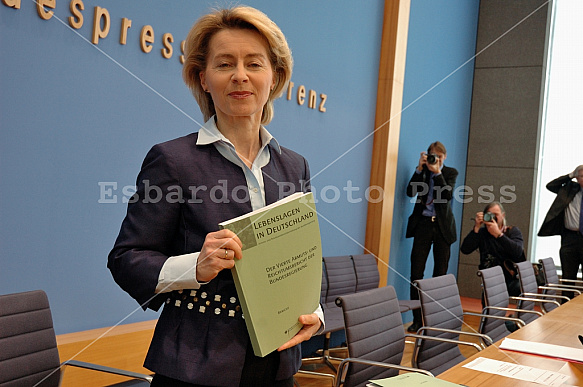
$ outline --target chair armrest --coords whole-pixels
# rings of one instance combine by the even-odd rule
[[[550,299],[559,300],[569,301],[570,300],[568,297],[564,296],[547,294],[533,293],[522,293],[521,296],[524,296],[536,298],[545,299],[549,301],[553,301],[554,300],[550,300]],[[558,302],[556,301],[554,301],[554,302]]]
[[[543,313],[538,311],[530,310],[515,308],[493,307],[495,306],[487,306],[483,309],[493,309],[498,310],[515,312],[536,314],[542,317]],[[538,300],[534,300],[532,301],[536,301]]]
[[[562,278],[558,280],[561,282],[566,282],[578,284],[583,285],[583,280],[568,279],[564,279]]]
[[[410,337],[415,339],[414,343],[416,348],[418,346],[420,341],[426,340],[444,342],[455,344],[470,346],[477,350],[478,352],[482,350],[483,347],[475,343],[460,340],[444,338],[430,336],[414,334],[405,334],[405,337]]]
[[[569,287],[565,285],[566,286],[557,285],[559,286],[539,286],[538,288],[542,290],[552,290],[564,292],[565,291],[569,291],[575,293],[580,296],[582,290],[578,290],[575,286],[574,288],[569,288]]]
[[[125,376],[137,379],[145,380],[150,384],[153,378],[151,375],[148,375],[134,372],[101,365],[75,360],[68,360],[61,363],[61,367],[68,366],[72,366],[103,372]]]
[[[405,337],[410,337],[415,339],[414,343],[414,347],[411,360],[414,367],[418,367],[417,358],[418,354],[420,345],[423,340],[442,342],[453,344],[469,346],[475,348],[479,353],[483,348],[483,347],[475,343],[453,339],[444,338],[436,337],[414,334],[405,334]]]
[[[525,326],[526,324],[524,321],[518,318],[506,316],[500,316],[484,314],[480,314],[469,312],[464,312],[463,315],[467,315],[480,317],[486,319],[493,319],[509,321],[513,321],[515,322],[521,327]]]
[[[445,332],[450,333],[461,335],[465,335],[472,336],[480,338],[482,342],[489,343],[488,345],[493,344],[493,341],[488,335],[475,332],[469,332],[449,329],[443,328],[432,327],[428,327],[422,326],[424,327],[419,328],[418,332],[429,331]],[[481,346],[481,350],[486,347]],[[424,335],[420,335],[424,337],[429,337]]]
[[[578,290],[583,291],[583,286],[574,285],[559,283],[561,284],[552,283],[548,283],[547,286],[558,287],[562,289],[562,288],[569,289],[574,289]]]
[[[549,303],[553,303],[557,306],[561,306],[560,305],[557,301],[551,300],[547,300],[538,298],[520,297],[516,297],[512,296],[508,298],[510,299],[508,300],[528,301],[541,304]],[[546,312],[543,307],[543,314],[547,313]]]
[[[336,385],[337,387],[344,383],[342,376],[345,372],[345,368],[351,363],[355,363],[365,365],[380,367],[385,368],[396,369],[401,371],[412,372],[416,372],[424,374],[431,377],[435,377],[431,372],[417,368],[410,367],[380,362],[362,359],[354,358],[346,358],[339,364],[336,379]]]

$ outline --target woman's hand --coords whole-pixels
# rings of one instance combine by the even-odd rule
[[[197,261],[196,274],[196,278],[198,282],[207,282],[216,277],[221,270],[226,269],[231,269],[234,265],[234,259],[242,259],[242,243],[236,234],[229,230],[224,229],[219,231],[209,233],[206,237]]]
[[[310,339],[319,329],[321,325],[321,321],[316,313],[305,315],[301,315],[298,319],[299,322],[303,324],[302,329],[292,338],[287,342],[277,349],[279,352],[297,345],[302,342]]]

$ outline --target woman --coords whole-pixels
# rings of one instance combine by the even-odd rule
[[[309,170],[306,160],[298,154],[281,147],[263,126],[273,118],[273,100],[281,95],[291,77],[292,65],[291,53],[282,32],[266,15],[251,7],[236,7],[217,11],[199,18],[187,36],[183,77],[196,99],[207,122],[198,132],[154,146],[146,157],[137,180],[137,191],[130,204],[119,235],[108,259],[108,265],[116,282],[145,308],[157,310],[164,303],[144,365],[155,373],[152,386],[293,386],[293,377],[302,362],[299,344],[318,332],[322,324],[321,310],[298,317],[304,327],[298,334],[276,351],[262,358],[254,356],[240,308],[230,269],[234,266],[234,259],[243,259],[239,237],[228,230],[218,230],[218,223],[269,204],[294,191],[308,190]]]

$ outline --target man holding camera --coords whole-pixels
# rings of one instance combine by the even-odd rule
[[[547,184],[546,188],[557,195],[549,210],[539,231],[538,236],[544,236],[561,235],[561,246],[559,252],[563,279],[567,279],[576,280],[580,266],[583,265],[583,165],[579,165],[574,171],[567,175],[561,176]]]
[[[514,262],[521,262],[526,260],[523,247],[523,237],[521,231],[516,227],[506,225],[506,215],[503,206],[498,202],[492,202],[486,206],[483,212],[478,212],[474,219],[475,223],[473,228],[462,242],[460,249],[462,253],[469,254],[478,249],[480,253],[480,261],[479,268],[483,269],[495,266],[501,266],[504,273],[507,289],[510,296],[519,296],[521,292],[520,289],[520,284],[513,265]]]
[[[457,239],[455,221],[451,207],[451,201],[453,197],[453,191],[458,174],[458,170],[444,165],[447,153],[444,145],[438,140],[429,146],[427,152],[422,152],[416,169],[407,186],[407,196],[412,197],[417,196],[413,212],[408,220],[406,238],[414,237],[411,255],[411,283],[410,296],[412,300],[419,299],[418,290],[412,285],[414,281],[423,278],[427,260],[430,250],[433,245],[434,266],[433,273],[434,277],[447,274],[450,255],[450,247]],[[409,332],[416,332],[422,325],[421,311],[414,308],[413,313],[414,320],[412,324],[407,328]]]

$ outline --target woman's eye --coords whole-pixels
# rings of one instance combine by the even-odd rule
[[[216,67],[220,69],[224,69],[229,68],[231,67],[230,63],[226,62],[222,62],[224,63],[218,63]]]

